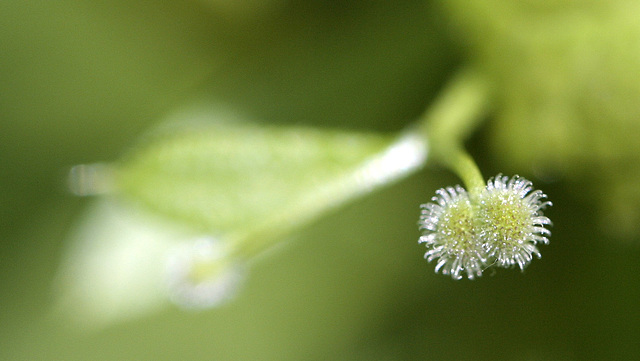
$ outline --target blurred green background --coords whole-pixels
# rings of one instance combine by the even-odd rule
[[[640,251],[639,232],[640,14],[635,2],[512,1],[402,1],[202,0],[162,2],[144,1],[6,1],[0,3],[0,140],[0,359],[13,360],[533,360],[637,359],[640,352]],[[487,177],[500,173],[525,175],[555,203],[546,213],[554,222],[552,241],[524,273],[503,270],[474,281],[456,281],[433,273],[433,266],[422,259],[424,249],[417,244],[419,205],[429,200],[437,188],[459,182],[452,174],[429,164],[422,172],[328,214],[289,238],[290,244],[257,264],[233,302],[208,311],[186,312],[174,307],[95,330],[86,330],[52,313],[55,295],[52,283],[68,246],[67,237],[92,200],[74,197],[65,190],[66,173],[73,164],[116,160],[167,113],[194,98],[208,97],[269,123],[384,132],[401,130],[425,109],[460,66],[469,62],[486,72],[496,84],[495,113],[467,144]]]

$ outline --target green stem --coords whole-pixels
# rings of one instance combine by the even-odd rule
[[[471,194],[476,195],[484,188],[485,184],[482,174],[470,155],[466,151],[463,146],[464,141],[484,117],[489,109],[491,88],[485,78],[475,71],[467,69],[463,71],[455,77],[436,101],[419,119],[419,129],[422,136],[428,139],[430,146],[430,156],[434,159],[450,169],[460,177]]]

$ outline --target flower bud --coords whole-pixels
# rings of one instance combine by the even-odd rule
[[[441,269],[443,274],[450,275],[455,279],[461,279],[465,272],[470,280],[482,274],[482,266],[485,261],[484,250],[476,235],[474,224],[474,211],[467,192],[461,186],[449,187],[436,191],[437,196],[432,198],[435,203],[423,204],[419,224],[424,233],[419,242],[425,243],[428,249],[424,257],[430,262],[438,258],[435,270],[437,272]]]
[[[543,200],[547,196],[538,190],[531,192],[533,183],[516,175],[510,179],[506,176],[499,175],[489,181],[487,186],[480,196],[477,216],[478,235],[483,240],[484,248],[489,258],[494,260],[496,265],[502,267],[511,267],[516,265],[522,270],[532,259],[534,254],[539,258],[540,254],[536,245],[539,243],[548,244],[551,232],[543,226],[552,224],[550,219],[542,215],[542,209],[551,203]]]

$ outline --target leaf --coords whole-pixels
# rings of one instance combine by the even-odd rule
[[[80,326],[90,329],[100,328],[116,322],[155,312],[168,305],[166,288],[164,279],[167,255],[178,242],[191,237],[185,230],[109,199],[101,199],[85,213],[74,229],[68,240],[68,247],[56,279],[57,311],[68,317]]]
[[[420,137],[409,133],[399,137],[298,127],[278,127],[246,122],[214,106],[198,106],[180,113],[144,141],[118,163],[108,166],[100,164],[74,167],[71,172],[71,186],[77,195],[97,194],[111,189],[122,197],[105,196],[82,220],[70,238],[70,246],[57,279],[58,309],[88,328],[97,328],[145,314],[159,311],[172,301],[181,307],[202,308],[217,306],[234,296],[238,282],[243,277],[246,261],[279,242],[286,233],[335,206],[390,182],[422,165],[426,158],[426,144]]]
[[[197,233],[192,230],[109,197],[105,197],[92,205],[75,227],[68,240],[68,248],[55,280],[56,311],[86,330],[94,330],[139,317],[161,311],[172,303],[184,309],[203,309],[219,306],[234,298],[245,274],[244,264],[226,256],[225,245],[217,240]]]
[[[117,189],[125,195],[154,211],[186,223],[203,232],[244,239],[255,238],[252,242],[277,237],[333,207],[411,171],[422,165],[426,157],[426,144],[417,137],[408,135],[398,138],[387,135],[314,129],[300,126],[274,126],[247,122],[214,106],[209,105],[192,108],[178,115],[177,119],[149,138],[116,166],[115,181]]]
[[[640,143],[636,140],[640,131],[640,83],[637,79],[640,69],[640,23],[637,18],[640,8],[640,2],[622,0],[606,1],[465,1],[446,2],[453,22],[459,25],[461,37],[468,43],[471,57],[485,70],[495,83],[497,109],[490,133],[497,159],[505,163],[502,168],[526,169],[551,179],[564,176],[577,182],[572,188],[582,195],[587,185],[600,207],[602,224],[615,233],[624,237],[640,234],[639,212],[640,206],[640,192],[628,192],[629,186],[640,174]]]

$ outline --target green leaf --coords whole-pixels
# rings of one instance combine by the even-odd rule
[[[122,321],[161,310],[169,304],[165,277],[167,256],[172,249],[185,240],[193,239],[193,235],[175,225],[144,213],[106,197],[94,203],[81,218],[68,237],[66,251],[56,278],[55,287],[57,301],[56,311],[80,326],[89,329],[98,329],[116,322]]]
[[[602,224],[622,238],[640,234],[639,212],[640,206],[640,192],[627,192],[640,174],[640,143],[635,135],[640,133],[640,83],[637,76],[640,72],[640,23],[637,16],[640,11],[640,3],[636,1],[615,0],[609,1],[571,1],[567,0],[537,1],[457,0],[446,2],[452,21],[458,25],[461,38],[467,43],[470,57],[488,74],[494,85],[497,106],[489,133],[501,169],[514,168],[553,178],[565,177],[575,182],[572,188],[580,195],[586,191],[599,206]]]
[[[116,187],[125,195],[154,211],[186,223],[203,232],[236,240],[258,250],[265,244],[344,201],[369,191],[379,185],[385,184],[422,165],[426,157],[426,144],[416,136],[406,135],[399,137],[378,134],[323,130],[299,126],[274,126],[247,122],[214,106],[200,106],[179,114],[177,119],[148,139],[118,165],[115,170]]]

